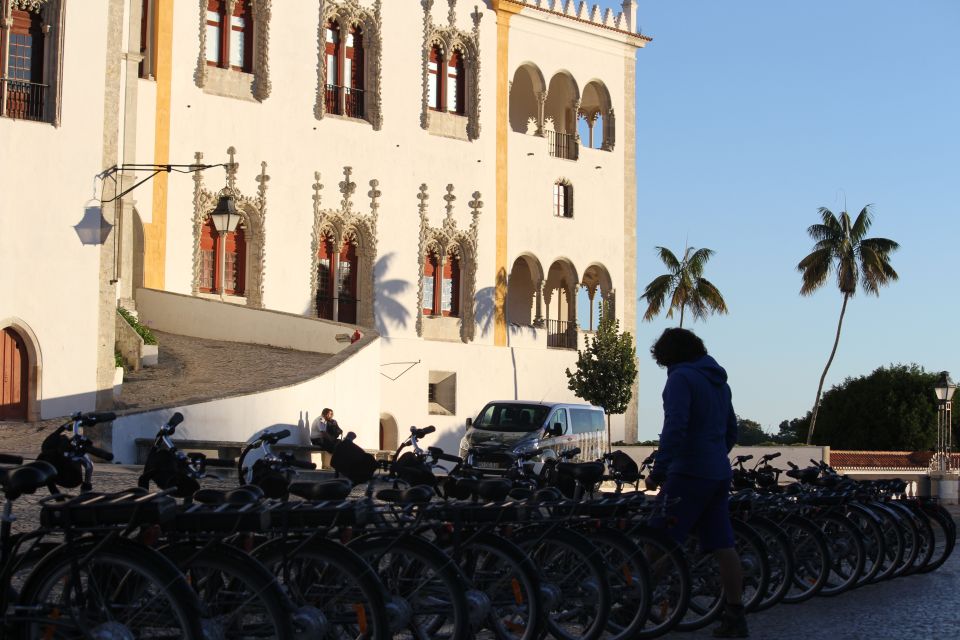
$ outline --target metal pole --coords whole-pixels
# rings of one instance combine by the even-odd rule
[[[221,231],[219,234],[220,245],[219,249],[220,257],[220,276],[219,289],[221,301],[225,301],[225,273],[226,261],[225,257],[226,235],[227,231]]]

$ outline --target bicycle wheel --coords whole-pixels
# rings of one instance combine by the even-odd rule
[[[485,620],[489,612],[483,597],[476,594],[453,560],[439,548],[426,540],[400,532],[388,532],[368,535],[351,541],[348,546],[362,557],[372,568],[390,595],[405,612],[404,619],[394,626],[394,638],[422,638],[457,639],[469,637],[471,614],[480,621]],[[468,596],[472,605],[476,605],[471,613]]]
[[[273,575],[262,565],[250,556],[234,548],[219,542],[198,543],[182,542],[157,549],[175,564],[187,578],[190,585],[206,607],[208,618],[217,629],[221,637],[238,638],[290,638],[295,632],[293,621],[293,607]]]
[[[824,586],[819,595],[824,596],[835,596],[852,588],[856,583],[863,571],[865,558],[864,546],[858,529],[849,519],[840,514],[826,513],[817,516],[815,520],[828,540],[830,555],[830,573]]]
[[[952,553],[956,542],[956,529],[955,524],[951,516],[941,505],[934,503],[916,503],[916,507],[928,518],[934,535],[934,549],[930,559],[923,567],[917,569],[917,573],[926,573],[934,570],[942,566]]]
[[[458,554],[453,557],[474,589],[485,594],[491,604],[489,614],[483,623],[484,627],[475,633],[475,638],[493,637],[499,640],[535,640],[543,634],[545,625],[544,608],[537,569],[523,551],[511,541],[489,532],[467,533]],[[452,549],[444,549],[452,554]]]
[[[864,561],[864,569],[854,586],[860,586],[872,582],[882,567],[885,554],[885,537],[878,516],[871,510],[863,505],[855,504],[849,504],[845,515],[857,528],[861,534],[865,552]]]
[[[917,520],[910,514],[908,509],[897,501],[890,501],[885,503],[887,508],[896,515],[904,540],[904,553],[900,563],[891,573],[891,577],[897,577],[907,574],[914,564],[921,549],[921,533],[917,525]]]
[[[173,638],[180,637],[199,640],[207,637],[202,619],[203,607],[183,576],[172,563],[152,549],[121,538],[111,539],[107,545],[90,537],[62,545],[41,560],[24,584],[18,603],[8,620],[23,638],[66,639],[97,637]]]
[[[873,578],[873,582],[879,582],[891,578],[902,563],[906,548],[904,533],[905,525],[901,524],[902,517],[898,512],[892,510],[883,503],[872,502],[867,504],[879,520],[884,539],[884,554],[880,559],[880,567]]]
[[[603,634],[610,608],[610,592],[606,577],[606,568],[601,554],[587,539],[571,530],[545,525],[534,525],[518,530],[512,540],[527,553],[538,570],[544,592],[549,594],[546,604],[547,626],[552,637],[564,640],[595,640]]]
[[[674,540],[661,530],[644,525],[638,525],[626,533],[643,552],[649,567],[651,588],[651,605],[646,619],[636,638],[653,638],[661,636],[671,631],[683,617],[689,604],[691,589],[691,578],[688,560],[682,549]]]
[[[329,539],[314,539],[300,540],[283,538],[267,542],[250,552],[270,573],[278,579],[297,609],[298,629],[319,625],[326,628],[326,636],[319,631],[312,636],[334,639],[367,638],[374,640],[384,640],[390,637],[390,615],[395,612],[388,602],[388,595],[371,567],[351,549]]]
[[[649,568],[646,558],[639,546],[621,531],[616,529],[602,528],[581,532],[602,554],[611,595],[611,608],[608,616],[604,638],[608,640],[622,640],[637,637],[645,622],[650,609],[651,591]]]
[[[904,510],[909,512],[911,519],[915,522],[918,532],[919,549],[916,557],[913,562],[903,575],[908,575],[917,572],[931,561],[936,548],[936,543],[935,534],[929,518],[924,514],[916,510],[909,504],[905,502],[900,502]]]
[[[794,570],[794,551],[789,537],[783,529],[773,521],[761,516],[751,516],[748,523],[761,537],[767,550],[767,557],[770,568],[770,574],[767,588],[759,602],[755,607],[753,611],[760,611],[770,608],[782,600],[786,595],[790,588]]]
[[[806,601],[820,593],[828,578],[830,570],[830,557],[828,543],[824,533],[813,522],[802,516],[790,515],[778,521],[790,540],[793,551],[793,572],[790,582],[790,587],[781,602],[788,604],[796,604]]]

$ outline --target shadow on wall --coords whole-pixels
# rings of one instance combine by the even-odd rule
[[[488,335],[492,326],[495,314],[495,287],[486,287],[479,290],[475,293],[474,306],[474,312],[475,320],[480,331],[483,336]]]
[[[402,329],[406,328],[411,316],[410,311],[397,299],[412,287],[409,281],[397,279],[385,280],[384,278],[395,255],[394,253],[389,253],[380,257],[375,264],[374,271],[375,329],[383,336],[389,335],[388,322],[394,326]]]

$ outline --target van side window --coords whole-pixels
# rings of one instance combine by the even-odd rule
[[[557,409],[548,422],[548,427],[552,429],[554,424],[558,423],[562,425],[562,434],[569,434],[570,430],[568,424],[566,410],[564,409]]]
[[[592,433],[604,430],[603,415],[600,411],[585,409],[570,409],[570,414],[572,430],[572,434]]]

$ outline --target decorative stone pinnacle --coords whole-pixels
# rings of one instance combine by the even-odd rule
[[[479,215],[481,209],[483,208],[484,204],[480,199],[482,194],[478,191],[475,191],[472,195],[473,199],[468,205],[471,209],[473,211],[473,215]]]
[[[427,207],[426,201],[429,199],[428,188],[426,184],[421,184],[419,188],[419,192],[417,197],[420,202],[419,207],[421,211],[425,211]]]
[[[484,15],[480,12],[479,7],[475,4],[473,13],[471,15],[473,22],[473,31],[475,36],[478,36],[479,32],[480,23]]]
[[[455,27],[456,23],[456,6],[457,0],[448,0],[449,9],[448,10],[448,22],[450,27]]]
[[[314,194],[313,197],[315,211],[319,210],[322,200],[322,196],[321,192],[325,186],[320,182],[321,178],[321,173],[315,170],[314,175],[315,181],[313,185]]]
[[[449,183],[446,187],[447,194],[442,197],[446,202],[446,215],[447,219],[452,219],[453,215],[453,204],[456,200],[456,196],[453,194],[454,190],[454,185]]]
[[[270,180],[270,176],[266,172],[267,163],[264,161],[261,162],[261,172],[255,179],[258,183],[258,194],[261,201],[265,200],[265,197],[267,189],[267,184]]]
[[[235,190],[236,176],[239,164],[235,160],[236,151],[235,147],[231,146],[226,150],[229,157],[229,161],[225,168],[227,183],[228,187],[232,190]]]
[[[421,0],[421,4],[424,10],[428,12],[432,9],[433,5],[433,0]]]
[[[378,198],[382,196],[382,192],[378,190],[379,180],[373,179],[368,182],[371,188],[367,195],[371,200],[370,208],[371,208],[372,215],[376,216],[379,208]]]
[[[356,183],[350,180],[352,173],[352,167],[345,166],[343,170],[344,176],[344,180],[339,183],[339,187],[343,197],[341,204],[343,211],[348,212],[352,210],[352,205],[351,198],[357,187]]]

